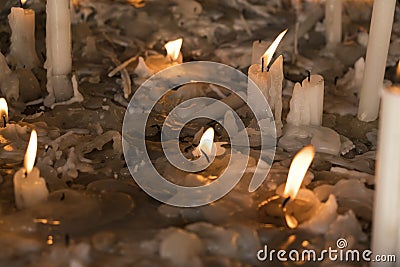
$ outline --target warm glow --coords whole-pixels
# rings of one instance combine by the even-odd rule
[[[28,145],[24,159],[24,167],[28,175],[32,170],[35,162],[37,150],[37,134],[35,130],[32,130],[32,131]]]
[[[396,75],[396,79],[399,80],[400,78],[400,59],[397,66]]]
[[[293,200],[296,196],[302,183],[304,177],[310,165],[313,160],[315,153],[314,147],[312,145],[308,145],[299,151],[292,160],[288,175],[287,181],[284,192],[284,197],[289,197]]]
[[[166,43],[165,46],[164,46],[167,51],[167,55],[172,61],[176,61],[178,59],[182,45],[184,39],[180,38],[179,39]]]
[[[263,59],[264,57],[264,66],[268,66],[270,63],[277,48],[279,44],[283,38],[287,31],[287,29],[278,35],[278,36],[274,41],[269,47],[266,51],[262,57]]]
[[[6,100],[4,98],[0,98],[0,116],[4,118],[2,120],[8,121],[8,106]]]
[[[290,229],[294,229],[297,228],[298,224],[298,222],[295,217],[292,216],[288,214],[285,214],[285,220],[287,225]]]
[[[20,0],[22,6],[28,1],[26,0]]]
[[[211,155],[213,147],[214,135],[214,129],[212,128],[208,128],[204,133],[201,138],[198,148],[199,152],[201,152],[201,154],[205,153],[207,156]]]

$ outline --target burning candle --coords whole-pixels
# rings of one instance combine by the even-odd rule
[[[209,163],[213,160],[210,159],[213,158],[215,154],[216,150],[216,146],[214,143],[214,129],[210,127],[204,133],[201,138],[198,146],[192,152],[193,156],[202,158],[206,159]]]
[[[336,45],[341,42],[342,36],[342,0],[327,0],[325,4],[325,24],[326,36],[326,40],[328,47]]]
[[[360,93],[360,97],[358,115],[358,119],[367,122],[376,120],[379,112],[380,94],[381,88],[382,90],[387,57],[390,41],[391,33],[396,2],[395,0],[375,0],[373,4],[373,9],[368,44],[365,69],[363,82]]]
[[[6,100],[4,98],[0,98],[0,114],[2,123],[2,127],[6,127],[8,120],[8,106]]]
[[[15,199],[16,205],[18,209],[22,209],[31,207],[46,199],[49,193],[44,179],[40,177],[40,172],[38,168],[34,167],[37,151],[37,134],[35,130],[32,131],[28,145],[24,159],[24,167],[17,171],[14,176],[14,189]]]
[[[290,103],[290,109],[289,113],[287,117],[287,122],[293,125],[299,126],[302,125],[308,125],[321,126],[322,124],[323,107],[324,95],[324,80],[322,76],[318,75],[311,75],[303,81],[302,84],[298,83],[295,84],[292,96]]]
[[[71,35],[71,30],[69,0],[48,0],[46,8],[47,12],[46,33],[47,59],[45,63],[45,67],[47,70],[47,88],[49,95],[44,103],[48,106],[52,104],[70,99],[73,95],[73,89],[70,75],[72,68]]]
[[[391,87],[384,90],[382,96],[381,116],[380,120],[376,175],[376,182],[373,225],[372,250],[375,254],[387,255],[391,254],[400,257],[400,218],[398,214],[398,208],[396,204],[400,202],[400,164],[399,144],[400,128],[398,122],[398,115],[397,111],[400,104],[400,87]]]
[[[17,7],[12,7],[11,12],[8,17],[10,27],[12,31],[10,53],[8,58],[11,64],[19,68],[24,68],[31,69],[35,67],[39,66],[40,62],[37,56],[35,45],[35,12],[31,9],[25,9]],[[25,4],[26,0],[21,0],[21,7]]]
[[[282,84],[284,76],[283,73],[283,57],[279,56],[269,68],[273,56],[279,44],[287,31],[286,30],[279,34],[279,35],[259,60],[259,63],[251,65],[248,72],[249,81],[248,86],[248,99],[256,98],[249,92],[254,91],[250,88],[256,85],[261,90],[265,98],[266,98],[275,117],[275,122],[277,130],[277,135],[280,137],[282,125],[281,119],[282,107]],[[258,103],[257,99],[253,99],[254,103]]]
[[[180,38],[169,42],[165,44],[164,48],[165,48],[167,52],[167,56],[161,55],[156,55],[148,56],[145,61],[146,65],[155,73],[156,73],[171,66],[173,66],[177,64],[181,64],[183,61],[182,53],[181,52],[180,53],[183,42],[183,40],[184,39]]]

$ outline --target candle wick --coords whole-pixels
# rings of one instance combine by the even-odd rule
[[[24,6],[24,5],[21,0],[19,1],[20,7],[21,8],[25,7]]]
[[[3,121],[4,129],[6,127],[7,123],[6,116],[3,114],[2,118],[3,116]]]
[[[262,42],[260,38],[258,41],[258,43],[261,43]]]
[[[261,71],[264,72],[264,57],[262,57],[261,60]]]
[[[311,71],[307,70],[306,73],[307,71],[307,77],[309,83],[311,79]]]
[[[62,193],[60,200],[61,201],[63,201],[65,198],[65,193]]]
[[[288,202],[290,201],[291,197],[290,196],[286,198],[285,199],[282,204],[282,208],[285,212],[286,208],[285,208]]]
[[[200,150],[200,151],[205,157],[208,163],[210,163],[210,160],[207,154],[201,149]]]

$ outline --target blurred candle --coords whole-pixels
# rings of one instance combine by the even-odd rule
[[[325,23],[326,37],[326,41],[328,46],[332,46],[336,45],[341,42],[342,36],[342,0],[327,0],[325,4]]]
[[[15,199],[16,205],[18,209],[22,209],[31,207],[46,199],[49,193],[44,179],[40,177],[40,173],[38,168],[34,167],[37,151],[37,134],[35,130],[32,131],[27,149],[24,160],[24,167],[17,171],[14,176],[14,189]]]
[[[380,94],[380,90],[382,89],[390,40],[393,22],[394,13],[396,4],[396,0],[375,0],[373,4],[373,9],[367,50],[365,70],[363,82],[360,93],[360,97],[358,115],[359,120],[368,122],[376,120],[379,112]]]
[[[374,210],[373,225],[372,250],[374,254],[389,255],[395,255],[398,259],[400,256],[400,220],[397,203],[400,203],[400,138],[400,126],[398,123],[398,109],[400,105],[400,87],[391,87],[384,90],[382,96],[382,103],[380,119],[376,173],[376,182]],[[377,262],[372,266],[381,266]]]
[[[278,35],[278,36],[267,50],[261,57],[256,64],[251,65],[248,71],[248,77],[252,82],[248,82],[248,89],[255,85],[259,88],[268,102],[273,113],[277,130],[277,135],[280,137],[282,125],[281,119],[282,107],[282,83],[284,78],[283,71],[283,57],[279,56],[269,68],[273,56],[277,48],[287,31],[287,29]],[[256,97],[249,93],[253,90],[248,90],[248,99],[254,98]],[[257,99],[253,99],[254,103],[258,103]],[[253,55],[258,53],[258,51],[253,51]]]
[[[11,12],[8,17],[9,23],[12,33],[11,38],[11,42],[10,53],[8,58],[11,64],[19,68],[24,68],[31,69],[35,67],[39,66],[40,62],[37,56],[35,45],[35,12],[30,9],[25,9],[17,7],[12,7]],[[21,5],[25,4],[26,0],[21,0]]]
[[[46,105],[67,100],[73,96],[73,89],[70,75],[72,68],[71,35],[70,10],[70,0],[48,0],[46,8],[47,13],[46,30],[47,59],[45,65],[48,80],[47,87],[49,94]]]
[[[322,124],[323,107],[324,95],[324,80],[322,76],[318,75],[312,75],[306,79],[301,83],[296,83],[294,87],[292,97],[290,103],[290,109],[289,113],[287,117],[287,122],[293,125],[299,126],[302,125],[308,125],[321,126]]]

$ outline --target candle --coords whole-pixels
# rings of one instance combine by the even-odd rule
[[[181,52],[180,52],[183,42],[183,40],[184,39],[180,38],[173,41],[171,41],[165,44],[164,48],[165,48],[167,52],[167,56],[161,55],[156,55],[148,56],[145,61],[146,65],[155,73],[156,73],[171,66],[173,66],[177,64],[181,64],[183,61],[183,57]]]
[[[48,0],[46,8],[47,13],[46,30],[47,59],[45,63],[45,67],[47,70],[47,88],[49,95],[44,103],[47,105],[51,105],[55,102],[61,102],[70,99],[73,95],[73,89],[70,75],[72,68],[71,35],[69,0]]]
[[[327,0],[325,4],[325,28],[327,47],[331,47],[341,42],[342,36],[342,0]]]
[[[383,82],[390,39],[396,2],[395,0],[375,0],[373,4],[373,9],[368,44],[365,69],[362,87],[361,86],[358,115],[358,119],[367,122],[376,120],[378,116],[380,99],[379,92],[383,86]]]
[[[32,130],[27,150],[25,155],[24,162],[24,167],[17,171],[14,176],[14,190],[16,205],[18,209],[22,209],[31,207],[46,199],[49,193],[44,179],[40,177],[40,173],[38,168],[34,167],[35,160],[37,151],[37,134],[35,130]]]
[[[214,143],[214,129],[210,127],[204,133],[201,138],[198,146],[192,152],[195,157],[202,157],[206,158],[208,162],[210,162],[210,158],[215,154],[215,151],[216,147]]]
[[[400,128],[398,122],[398,114],[397,110],[400,105],[400,87],[391,87],[384,90],[382,96],[381,119],[380,118],[379,136],[377,160],[375,197],[373,223],[372,251],[377,254],[386,255],[392,254],[400,258],[400,218],[398,214],[398,207],[396,204],[400,202],[400,164],[399,144]]]
[[[278,136],[281,135],[282,124],[281,120],[282,106],[282,83],[284,78],[283,71],[283,57],[279,56],[272,65],[268,67],[277,48],[280,42],[288,30],[285,30],[279,35],[259,60],[259,63],[251,65],[248,72],[249,83],[248,84],[248,99],[257,98],[250,93],[255,90],[251,87],[257,86],[262,92],[265,98],[266,98],[275,117],[275,122]],[[260,103],[258,99],[253,99],[254,103]]]
[[[287,122],[293,125],[297,126],[304,125],[308,125],[321,126],[322,124],[323,107],[324,95],[324,80],[322,76],[318,75],[311,75],[302,82],[302,84],[296,83],[294,87],[292,97],[290,103],[290,109],[289,113],[287,117]]]
[[[37,56],[35,45],[35,12],[31,9],[25,9],[17,7],[12,7],[11,12],[8,17],[10,27],[12,31],[10,53],[8,58],[10,63],[15,66],[19,68],[24,68],[31,69],[35,67],[39,66],[40,62]],[[21,6],[27,1],[25,0],[21,0]]]
[[[8,106],[6,100],[4,98],[0,98],[0,111],[1,121],[0,125],[2,125],[2,127],[6,127],[8,120]]]

